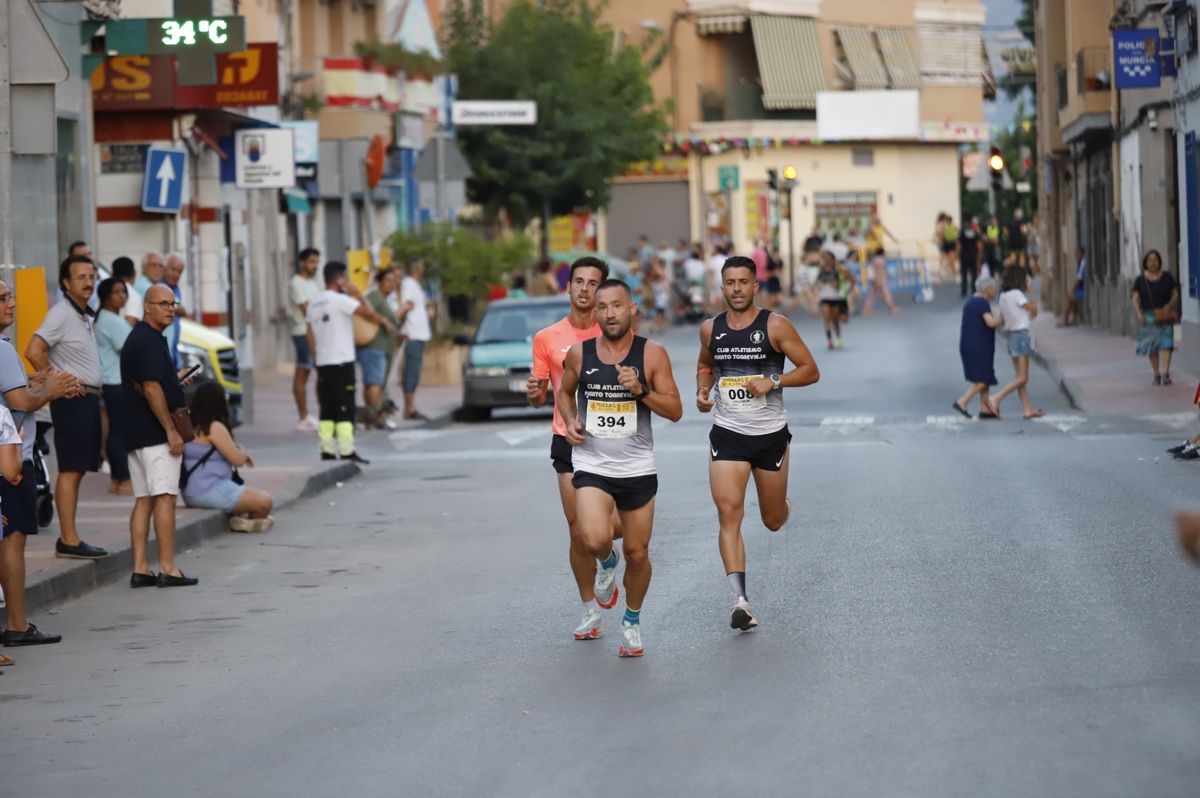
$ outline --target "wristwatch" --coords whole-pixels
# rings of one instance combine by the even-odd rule
[[[777,389],[781,388],[781,381],[782,379],[779,373],[769,374],[769,378],[775,388]]]

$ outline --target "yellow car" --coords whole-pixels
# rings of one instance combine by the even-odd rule
[[[237,354],[233,340],[218,332],[189,319],[182,319],[180,323],[180,339],[178,347],[180,368],[189,368],[198,363],[201,367],[199,376],[204,379],[210,379],[221,385],[227,393],[232,423],[236,426],[240,424],[243,418],[242,395]]]

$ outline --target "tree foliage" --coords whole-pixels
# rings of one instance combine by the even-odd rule
[[[653,158],[665,127],[663,110],[654,105],[644,47],[617,46],[611,29],[599,22],[599,6],[588,0],[516,0],[495,24],[489,22],[482,0],[450,0],[443,19],[444,50],[449,67],[458,77],[459,99],[496,100],[534,100],[538,106],[538,120],[535,126],[466,126],[458,128],[458,141],[474,172],[468,192],[492,219],[503,210],[518,227],[541,214],[545,204],[553,215],[567,213],[581,207],[600,208],[608,202],[610,180],[636,161]]]
[[[1036,0],[1021,0],[1021,9],[1014,23],[1018,31],[1036,48]],[[1037,85],[1032,75],[1021,75],[1001,80],[1000,85],[1008,99],[1015,99],[1027,91],[1032,95],[1036,108]],[[1044,69],[1043,65],[1038,65],[1038,69]]]
[[[443,222],[432,222],[415,231],[397,231],[386,239],[385,245],[391,249],[394,263],[404,263],[413,258],[419,258],[425,263],[428,276],[438,282],[445,295],[486,296],[491,285],[507,282],[507,275],[514,269],[527,267],[533,257],[533,247],[528,237],[521,234],[505,236],[493,241],[487,241],[468,230]]]

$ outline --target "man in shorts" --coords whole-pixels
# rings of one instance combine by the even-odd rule
[[[62,636],[44,633],[28,621],[25,612],[25,552],[27,535],[38,534],[36,479],[33,460],[36,431],[35,412],[48,402],[62,398],[82,395],[82,386],[76,377],[65,372],[52,370],[27,378],[24,364],[10,342],[0,337],[0,405],[9,409],[22,436],[22,479],[16,486],[0,478],[0,513],[3,517],[2,538],[0,542],[0,587],[6,600],[6,622],[3,642],[7,647],[58,643]],[[0,335],[12,328],[15,322],[16,296],[6,283],[0,281]]]
[[[597,287],[608,278],[609,265],[597,257],[585,256],[572,263],[568,288],[571,310],[565,318],[538,332],[533,339],[533,367],[527,385],[527,400],[533,408],[543,407],[552,389],[556,395],[561,383],[565,356],[576,343],[597,338],[601,334],[594,312]],[[598,564],[587,551],[579,534],[575,514],[576,492],[573,486],[572,448],[565,438],[566,425],[559,413],[553,415],[550,456],[557,478],[562,508],[568,525],[570,545],[569,559],[583,605],[583,618],[573,634],[576,640],[598,639],[602,629],[602,617],[596,605],[606,609],[614,606],[619,596],[615,576],[620,551],[614,545],[607,568]],[[620,536],[619,519],[614,511],[614,537]]]
[[[124,402],[127,415],[125,430],[131,479],[135,501],[130,520],[132,560],[131,588],[194,586],[199,579],[185,576],[174,564],[174,540],[176,524],[176,501],[184,442],[172,419],[172,413],[186,406],[182,385],[164,333],[174,323],[176,306],[175,294],[169,285],[159,284],[148,289],[144,298],[144,319],[133,328],[122,347],[120,367]],[[147,555],[151,518],[154,525],[160,571],[156,575],[148,566]]]
[[[562,379],[555,397],[556,409],[565,424],[564,438],[573,449],[576,526],[585,551],[609,570],[617,568],[611,518],[615,506],[623,531],[626,607],[622,623],[622,640],[617,653],[622,657],[640,657],[644,653],[640,632],[640,613],[651,577],[651,565],[648,554],[657,484],[651,424],[651,412],[675,422],[682,417],[682,408],[667,352],[661,345],[634,334],[632,326],[636,311],[630,290],[624,282],[608,278],[596,289],[596,316],[601,328],[601,337],[572,345],[564,362]]]
[[[320,253],[317,249],[307,248],[300,252],[297,270],[288,283],[288,312],[290,331],[295,351],[295,365],[292,383],[292,393],[298,415],[297,431],[315,432],[319,422],[308,412],[307,395],[307,380],[313,367],[311,354],[308,347],[306,314],[308,305],[320,292],[315,276],[319,266]]]
[[[55,483],[55,501],[61,533],[55,548],[57,558],[97,559],[109,556],[105,550],[82,541],[75,526],[79,488],[85,473],[98,471],[101,463],[101,412],[100,407],[102,375],[94,331],[95,313],[88,304],[95,291],[97,274],[93,262],[84,255],[70,255],[59,266],[59,285],[64,295],[53,305],[28,343],[24,356],[35,369],[43,372],[51,367],[74,375],[83,385],[84,393],[78,397],[56,399],[50,406],[58,471]]]
[[[729,626],[746,632],[758,625],[749,605],[745,583],[745,551],[741,533],[746,488],[753,473],[763,522],[770,531],[779,531],[791,513],[787,492],[790,435],[782,394],[783,387],[802,387],[816,383],[820,377],[817,365],[793,324],[784,316],[760,307],[755,303],[757,287],[754,262],[747,257],[729,257],[723,268],[723,290],[728,310],[701,325],[697,378],[697,408],[703,413],[714,411],[714,425],[710,433],[710,488],[718,511],[720,552],[735,599]],[[785,372],[785,357],[795,368]],[[715,385],[719,389],[714,400],[710,395]]]

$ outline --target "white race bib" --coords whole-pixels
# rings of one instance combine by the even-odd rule
[[[733,412],[744,412],[766,408],[766,396],[753,396],[748,387],[748,383],[756,379],[761,379],[763,375],[737,376],[721,377],[718,385],[724,409]]]
[[[637,407],[635,401],[624,401],[612,402],[589,400],[587,412],[586,432],[596,438],[623,438],[633,436],[637,428]]]

